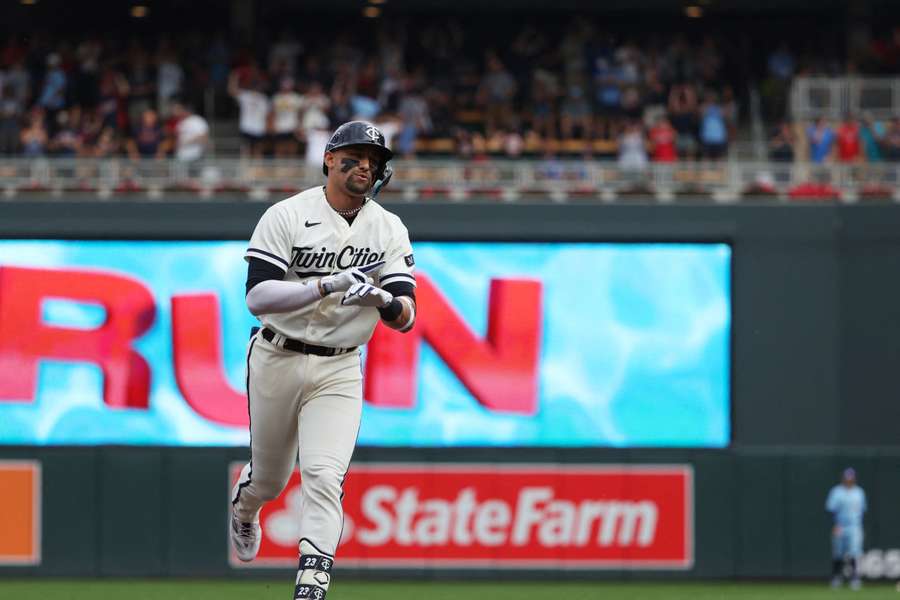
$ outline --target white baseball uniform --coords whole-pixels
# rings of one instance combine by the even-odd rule
[[[334,557],[343,526],[342,485],[348,469],[360,425],[362,398],[362,378],[359,347],[368,342],[380,317],[375,308],[341,305],[341,293],[335,293],[293,312],[260,315],[263,329],[252,338],[248,346],[247,389],[250,418],[251,462],[242,470],[233,501],[235,515],[243,522],[256,521],[262,504],[277,497],[285,486],[294,467],[298,449],[301,477],[300,542],[309,544],[317,553]],[[283,280],[300,282],[383,261],[383,267],[368,273],[381,288],[393,282],[415,283],[412,251],[407,230],[398,217],[369,199],[350,224],[328,205],[323,187],[315,187],[273,205],[264,213],[253,234],[244,259],[259,258],[285,271]],[[290,350],[294,340],[334,349],[334,356],[323,356]]]

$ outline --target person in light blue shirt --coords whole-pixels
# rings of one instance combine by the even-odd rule
[[[839,587],[843,581],[845,560],[850,566],[850,584],[853,589],[859,589],[860,585],[858,562],[862,555],[863,541],[863,516],[867,508],[865,492],[856,483],[856,474],[854,469],[848,468],[843,471],[842,482],[831,489],[826,500],[826,510],[832,514],[834,521],[832,533],[832,555],[833,559],[832,586]]]

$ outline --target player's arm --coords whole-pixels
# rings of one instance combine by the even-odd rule
[[[416,316],[416,305],[415,294],[416,282],[414,274],[415,266],[412,249],[406,228],[399,224],[399,232],[395,239],[390,257],[378,272],[377,278],[379,287],[369,284],[352,286],[342,298],[342,304],[349,306],[365,306],[378,308],[382,322],[389,327],[403,333],[410,331],[414,327]]]
[[[307,282],[292,282],[284,281],[283,277],[286,271],[278,266],[258,258],[248,258],[248,271],[246,285],[246,303],[251,314],[258,316],[264,314],[282,313],[300,309],[318,300],[322,297],[317,285],[318,281],[314,280]]]
[[[249,311],[254,315],[270,314],[290,312],[301,309],[335,292],[345,292],[354,284],[372,282],[365,272],[365,268],[361,269],[354,268],[324,277],[300,282],[284,281],[283,277],[286,271],[279,266],[259,258],[249,257],[248,272],[246,287],[246,301]]]
[[[384,307],[379,308],[381,320],[389,327],[404,333],[410,331],[414,326],[416,315],[415,286],[407,282],[395,282],[384,284],[383,289],[392,295],[392,300]]]
[[[409,291],[402,290],[403,295],[396,296],[386,288],[380,288],[368,283],[358,283],[349,288],[341,300],[341,304],[345,306],[371,307],[378,309],[382,320],[386,325],[403,333],[410,331],[415,323],[416,307],[411,285]],[[400,291],[395,287],[395,291]]]

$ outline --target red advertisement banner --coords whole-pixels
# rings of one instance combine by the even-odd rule
[[[447,568],[464,567],[509,568],[686,569],[693,565],[693,479],[690,465],[583,465],[355,464],[351,469],[344,487],[345,526],[336,558],[337,565],[379,568]],[[300,496],[300,476],[296,472],[279,498],[264,507],[260,519],[264,538],[258,558],[247,566],[293,566],[297,563],[298,511]],[[232,466],[232,481],[237,479],[240,465]]]

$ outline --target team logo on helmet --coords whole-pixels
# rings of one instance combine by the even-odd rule
[[[375,127],[370,125],[365,129],[365,133],[373,142],[377,142],[381,136],[381,132]]]

